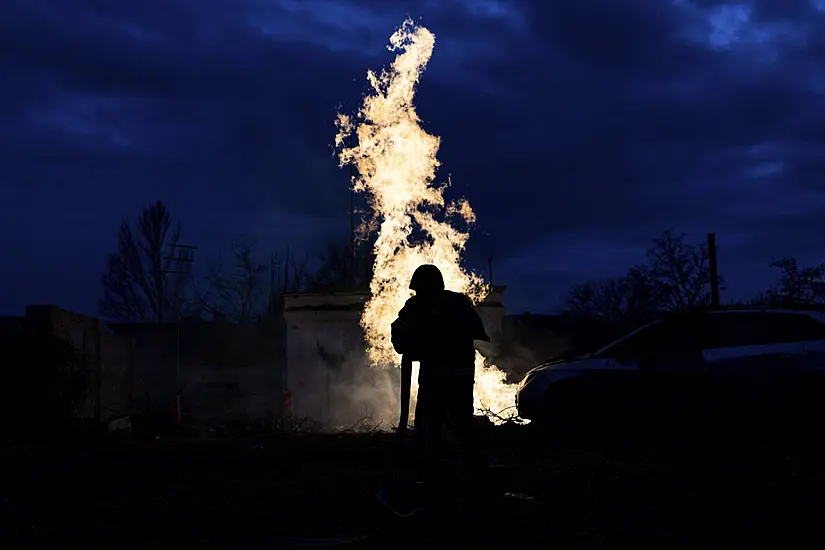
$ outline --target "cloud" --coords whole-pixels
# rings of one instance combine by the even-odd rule
[[[534,34],[552,62],[537,66],[528,78],[540,84],[530,87],[527,76],[514,68],[506,78],[529,96],[520,103],[526,111],[521,130],[546,147],[545,151],[526,150],[506,195],[495,206],[522,220],[529,233],[576,237],[596,233],[604,249],[612,249],[616,234],[643,250],[645,242],[661,229],[672,226],[696,231],[719,230],[722,243],[726,233],[747,231],[757,235],[778,216],[801,217],[818,206],[819,194],[803,188],[800,136],[811,136],[810,128],[821,123],[820,101],[809,71],[821,35],[822,18],[814,28],[804,8],[770,11],[764,4],[747,8],[747,18],[727,22],[718,15],[731,7],[717,4],[585,1],[536,3],[528,20],[536,22]],[[761,242],[763,263],[788,242],[767,236]],[[522,264],[542,271],[546,263],[526,260],[539,257],[537,248],[525,242]],[[750,268],[728,263],[734,282],[747,287],[743,276]],[[758,182],[753,171],[773,165],[769,187]],[[747,152],[778,139],[788,145],[755,155]],[[538,193],[548,199],[528,201],[531,186],[552,188]],[[569,257],[571,269],[578,263],[569,249],[554,250]],[[727,27],[729,37],[724,45],[715,35]],[[816,172],[815,154],[810,156],[811,171]],[[537,96],[539,88],[546,92],[540,103]]]
[[[452,180],[450,193],[470,196],[482,227],[471,243],[471,259],[478,261],[493,252],[515,303],[529,303],[528,293],[540,294],[538,309],[557,300],[569,282],[631,264],[654,235],[669,226],[695,233],[717,230],[730,285],[754,289],[765,281],[748,280],[753,267],[788,249],[813,259],[821,246],[822,150],[825,32],[822,7],[807,1],[722,2],[706,0],[532,0],[281,0],[167,0],[161,4],[99,0],[50,2],[7,0],[0,24],[0,70],[13,77],[0,91],[0,214],[9,244],[0,261],[32,266],[19,279],[22,297],[45,281],[49,255],[26,258],[30,243],[86,259],[85,286],[73,294],[81,308],[96,295],[97,267],[90,264],[110,246],[117,221],[155,198],[166,198],[192,238],[205,247],[253,233],[273,248],[288,241],[309,251],[347,229],[347,180],[331,153],[336,111],[356,109],[366,85],[365,72],[390,62],[386,38],[409,15],[436,33],[436,51],[419,89],[418,109],[428,130],[443,138],[441,176]]]

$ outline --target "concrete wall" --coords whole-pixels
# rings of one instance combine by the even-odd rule
[[[251,424],[270,421],[279,414],[283,399],[283,393],[278,375],[273,369],[250,366],[235,368],[226,368],[207,365],[182,367],[182,421],[187,425],[204,429],[231,423]]]
[[[102,375],[99,393],[99,399],[100,421],[107,422],[132,414],[133,398],[133,392],[134,340],[110,333],[104,328],[99,332],[100,340],[100,366],[102,370]]]
[[[2,322],[17,325],[22,322],[36,330],[47,331],[69,342],[80,354],[88,370],[88,392],[80,410],[81,417],[107,422],[132,413],[151,412],[177,419],[177,396],[180,391],[180,412],[182,423],[192,426],[263,420],[285,413],[327,421],[347,422],[367,416],[385,414],[394,404],[397,371],[381,372],[368,367],[359,318],[369,295],[365,293],[334,293],[330,294],[293,294],[285,296],[284,317],[275,316],[244,324],[220,322],[186,321],[176,324],[103,324],[100,320],[51,306],[28,306],[25,318],[4,318]],[[501,300],[505,287],[496,287],[486,301],[477,308],[491,337],[495,340],[501,335],[505,310]],[[291,412],[284,409],[285,393],[291,393]]]
[[[341,394],[341,388],[357,381],[359,371],[366,373],[367,364],[360,322],[361,313],[369,295],[365,293],[322,293],[316,294],[292,294],[285,296],[284,318],[286,323],[287,353],[287,384],[292,396],[292,413],[299,417],[308,417],[325,422],[332,421],[350,396]]]
[[[27,307],[25,321],[29,329],[51,334],[68,342],[79,354],[88,374],[86,396],[79,409],[80,418],[93,419],[105,422],[130,414],[131,390],[129,383],[132,365],[132,340],[109,333],[99,319],[80,314],[49,305],[33,305]]]
[[[197,320],[163,324],[111,324],[116,333],[132,336],[136,343],[136,361],[134,381],[134,411],[147,412],[170,421],[177,421],[178,415],[183,426],[196,430],[234,423],[250,424],[269,421],[283,412],[285,364],[285,343],[283,320],[274,316],[247,323],[209,322]],[[180,394],[180,414],[178,410],[178,394]]]

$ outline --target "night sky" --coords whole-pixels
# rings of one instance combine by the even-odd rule
[[[825,261],[825,0],[764,0],[734,3],[680,0],[350,0],[3,0],[0,10],[0,229],[0,313],[19,314],[27,303],[49,303],[94,315],[105,253],[113,247],[118,222],[156,199],[165,199],[184,228],[183,242],[199,246],[202,259],[238,240],[256,238],[265,251],[287,246],[313,255],[331,240],[346,242],[349,226],[348,176],[332,153],[336,111],[354,112],[367,86],[365,72],[389,64],[388,37],[409,15],[436,34],[435,53],[419,87],[418,108],[426,129],[442,138],[440,178],[452,180],[449,196],[467,195],[480,218],[467,255],[472,268],[486,271],[486,257],[493,253],[495,283],[507,284],[510,310],[552,311],[572,282],[619,274],[643,257],[648,241],[668,227],[699,237],[712,230],[718,234],[720,270],[730,283],[723,299],[747,295],[764,287],[772,275],[766,264],[775,256],[794,255],[804,264]]]

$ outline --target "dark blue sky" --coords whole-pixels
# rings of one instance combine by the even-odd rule
[[[355,110],[366,87],[365,72],[388,64],[387,38],[408,14],[437,34],[434,55],[419,89],[418,109],[427,130],[443,138],[440,175],[471,200],[481,225],[471,240],[469,255],[476,268],[486,268],[486,254],[496,256],[496,282],[509,284],[508,305],[514,310],[549,311],[572,282],[619,273],[641,258],[650,239],[669,226],[701,238],[708,231],[718,232],[721,268],[730,285],[727,298],[761,289],[772,275],[765,265],[776,255],[794,255],[807,264],[825,259],[825,1],[761,0],[733,4],[707,0],[280,0],[4,0],[0,9],[0,230],[0,313],[15,313],[34,301],[94,313],[104,255],[113,245],[118,221],[158,198],[166,200],[184,227],[184,240],[209,255],[238,239],[257,238],[264,249],[290,245],[312,255],[328,241],[347,239],[348,180],[331,153],[336,110]]]

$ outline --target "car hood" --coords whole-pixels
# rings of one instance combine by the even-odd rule
[[[538,379],[542,379],[546,382],[552,379],[556,379],[560,377],[565,378],[573,376],[578,376],[582,371],[602,369],[606,368],[608,362],[603,358],[597,358],[590,356],[584,356],[582,357],[551,361],[538,366],[530,370],[523,378],[519,385],[519,390],[527,386],[530,382]]]
[[[535,367],[532,371],[543,371],[569,369],[580,369],[603,368],[605,364],[605,359],[593,357],[592,355],[587,355],[583,356],[554,360]]]

